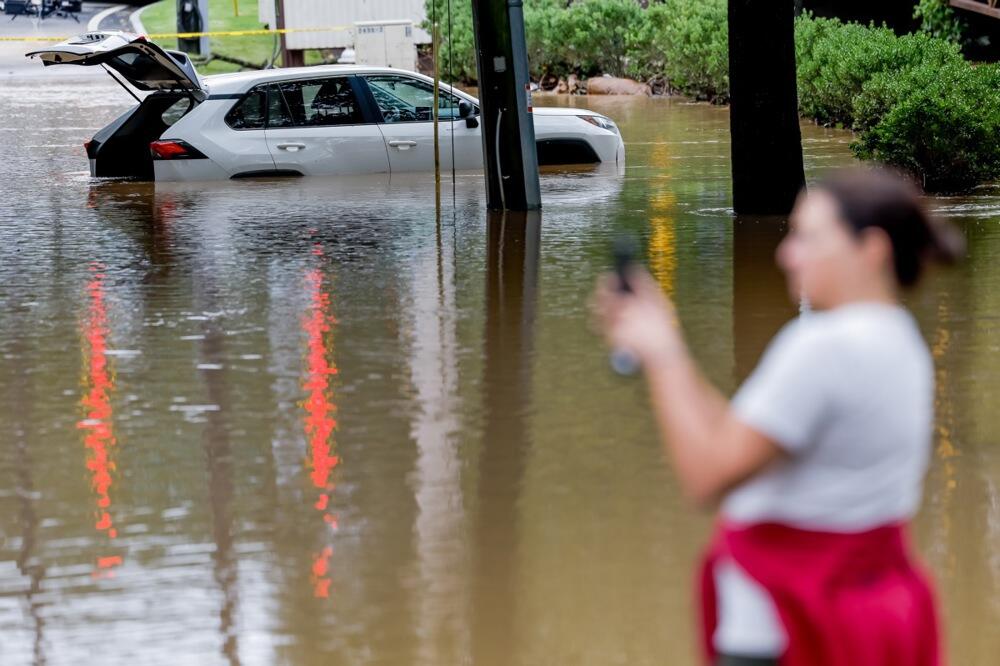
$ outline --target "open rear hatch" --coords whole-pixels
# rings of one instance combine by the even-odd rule
[[[60,65],[104,66],[113,78],[140,103],[99,131],[85,144],[93,177],[123,177],[153,180],[154,172],[150,143],[159,139],[168,127],[206,98],[207,94],[195,69],[185,54],[166,50],[146,40],[144,36],[121,32],[92,32],[25,54],[29,57],[39,57],[45,66]],[[150,93],[141,99],[121,79],[136,89]]]
[[[115,31],[86,33],[49,47],[27,53],[26,57],[39,57],[45,66],[68,64],[88,66],[103,65],[114,70],[133,86],[141,91],[184,91],[196,97],[203,97],[205,92],[194,66],[184,53],[165,50],[140,35]]]

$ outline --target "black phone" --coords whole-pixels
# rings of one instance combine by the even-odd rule
[[[638,255],[637,244],[633,238],[621,236],[614,241],[612,249],[614,271],[617,277],[619,291],[626,293],[631,293],[633,289],[628,280],[628,274],[631,267],[636,264]],[[640,363],[633,353],[624,349],[612,349],[609,360],[612,368],[617,374],[624,376],[636,375],[640,368]]]
[[[630,293],[633,291],[631,286],[628,281],[628,274],[629,270],[636,262],[637,253],[636,244],[633,238],[621,236],[614,241],[612,249],[613,261],[613,267],[619,283],[618,287],[620,291]]]

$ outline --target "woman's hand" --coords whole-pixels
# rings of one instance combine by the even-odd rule
[[[673,305],[650,274],[641,268],[631,268],[627,276],[632,292],[619,290],[619,278],[613,274],[602,275],[598,280],[593,300],[593,309],[598,326],[610,347],[631,353],[647,368],[669,360],[684,352],[685,346],[679,330]]]

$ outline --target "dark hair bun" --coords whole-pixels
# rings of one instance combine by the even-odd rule
[[[965,254],[965,239],[953,225],[928,214],[919,190],[912,182],[895,172],[885,168],[856,168],[841,171],[815,185],[834,197],[839,207],[844,222],[858,234],[869,228],[881,228],[890,239],[893,248],[895,273],[900,286],[916,285],[927,262],[954,263]]]

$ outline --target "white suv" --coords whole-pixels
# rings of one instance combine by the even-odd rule
[[[267,70],[200,77],[184,53],[164,50],[140,36],[118,32],[89,33],[26,55],[40,57],[44,64],[105,65],[139,91],[149,92],[138,104],[96,134],[85,144],[93,176],[128,177],[161,181],[185,181],[273,175],[335,175],[433,170],[433,86],[430,78],[404,70],[339,65]],[[624,144],[616,125],[607,117],[584,109],[540,108],[532,112],[540,165],[596,163],[624,164]],[[439,98],[441,167],[463,169],[481,168],[483,154],[478,100],[442,83]]]

